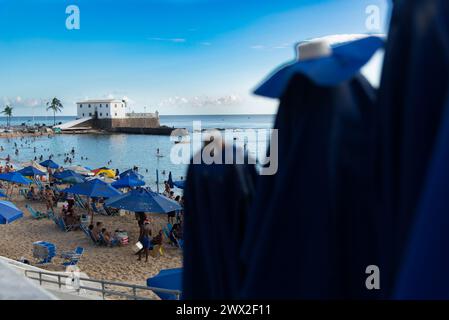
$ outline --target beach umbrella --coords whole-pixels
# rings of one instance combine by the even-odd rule
[[[106,167],[101,167],[103,168],[99,168],[92,171],[95,175],[105,175],[110,178],[115,178],[115,170],[110,169]]]
[[[172,188],[174,187],[172,176],[172,174],[170,170],[167,182],[171,189]]]
[[[141,180],[143,180],[144,177],[143,176],[132,169],[129,169],[119,174],[119,177],[122,178],[127,176],[130,175],[137,178]]]
[[[241,284],[244,278],[244,265],[241,256],[241,249],[243,234],[247,221],[248,210],[254,196],[254,189],[256,181],[256,167],[250,164],[247,156],[242,154],[242,150],[228,149],[222,153],[224,161],[224,155],[232,152],[236,156],[241,154],[245,164],[236,165],[235,158],[233,164],[208,164],[202,163],[189,165],[184,195],[185,199],[183,227],[183,250],[184,254],[183,299],[234,299],[239,296]]]
[[[8,201],[6,201],[0,200],[0,224],[8,224],[22,217],[23,217],[23,212],[18,209],[14,204]]]
[[[0,192],[0,197],[7,197],[7,195],[6,195],[2,192]]]
[[[175,181],[174,180],[173,185],[176,187],[180,189],[184,189],[185,185],[185,180],[181,180],[179,181]]]
[[[134,177],[135,176],[128,175],[112,183],[111,186],[112,186],[118,189],[118,188],[137,187],[145,185],[145,182]]]
[[[164,289],[181,291],[182,285],[182,272],[183,274],[182,268],[176,268],[174,269],[166,269],[162,270],[155,276],[147,279],[147,286],[150,287]],[[162,300],[176,300],[179,298],[173,294],[154,291]]]
[[[166,213],[182,209],[182,208],[177,202],[157,193],[153,192],[147,190],[142,188],[137,188],[139,189],[134,189],[124,194],[119,195],[109,199],[105,202],[105,206],[137,212],[162,213]]]
[[[106,176],[101,175],[97,176],[87,177],[86,180],[98,179],[105,182],[110,184],[116,181],[117,180],[108,177]]]
[[[287,299],[375,298],[380,292],[364,288],[365,279],[363,272],[367,266],[378,262],[377,241],[378,232],[373,225],[375,214],[371,189],[375,179],[374,168],[371,164],[373,126],[372,122],[375,100],[375,91],[364,77],[360,74],[360,70],[383,44],[382,40],[376,37],[367,37],[357,40],[330,46],[324,40],[305,42],[299,45],[297,60],[280,68],[257,88],[255,93],[264,97],[279,98],[280,102],[275,124],[278,137],[278,151],[269,165],[278,169],[271,175],[261,177],[257,190],[255,200],[248,217],[249,223],[245,231],[240,256],[244,261],[246,276],[241,287],[240,297],[250,299],[266,298]],[[287,256],[288,263],[272,263]],[[185,220],[189,216],[187,195],[186,199]],[[185,193],[190,192],[190,184]]]
[[[0,174],[0,180],[6,181],[14,183],[23,184],[27,185],[32,183],[32,181],[31,180],[26,178],[21,174],[18,172],[11,172],[7,173],[4,173]]]
[[[88,196],[89,197],[101,197],[108,198],[116,196],[122,193],[116,189],[112,187],[108,184],[98,179],[91,179],[93,180],[86,181],[75,185],[62,191],[62,192]]]
[[[71,170],[65,170],[65,171],[55,174],[54,177],[64,183],[66,183],[75,184],[84,182],[85,180],[84,176],[75,172]]]
[[[33,167],[42,172],[47,172],[47,168],[39,164],[38,162],[34,161],[29,161],[21,163],[21,166],[25,168],[26,167]]]
[[[77,165],[73,166],[71,166],[67,168],[67,169],[75,172],[82,175],[86,176],[93,175],[93,173],[87,169],[81,166]]]
[[[37,176],[45,176],[47,173],[39,170],[32,166],[28,166],[18,171],[16,171],[24,176],[28,176],[32,177]]]
[[[43,167],[55,169],[59,168],[60,166],[52,160],[51,159],[47,159],[49,160],[46,160],[40,163]]]
[[[379,223],[383,227],[382,242],[382,262],[379,266],[382,277],[382,291],[386,293],[383,298],[391,298],[394,292],[396,298],[429,299],[447,299],[449,290],[447,273],[448,259],[445,251],[449,248],[446,232],[448,207],[447,200],[447,144],[449,69],[449,52],[448,48],[449,30],[448,22],[449,8],[446,1],[395,1],[385,53],[384,62],[378,100],[379,156],[380,205],[378,209]],[[424,20],[422,12],[426,12]]]

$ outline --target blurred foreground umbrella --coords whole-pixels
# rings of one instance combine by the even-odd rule
[[[241,284],[245,274],[243,261],[240,252],[246,224],[248,220],[247,216],[249,207],[254,195],[254,188],[256,177],[256,170],[242,150],[228,145],[222,155],[222,164],[189,164],[186,181],[184,209],[183,237],[184,243],[183,248],[184,258],[183,299],[234,299],[238,297]],[[233,164],[224,164],[225,155],[230,153],[234,155]],[[243,159],[245,164],[236,164],[236,158]]]
[[[0,200],[0,224],[8,224],[22,217],[23,217],[23,213],[12,203],[7,201]]]
[[[384,42],[375,36],[362,39],[331,47],[324,41],[314,41],[301,44],[298,48],[298,60],[280,69],[254,92],[265,97],[281,98],[275,125],[279,136],[278,154],[271,154],[271,165],[277,165],[278,170],[274,176],[261,176],[251,214],[241,255],[247,264],[246,277],[240,297],[251,299],[268,298],[287,299],[374,298],[378,293],[365,288],[365,268],[377,261],[377,231],[373,226],[374,214],[371,188],[375,174],[371,159],[373,126],[371,122],[374,105],[375,91],[359,72]]]
[[[449,245],[447,235],[448,215],[447,191],[449,187],[447,168],[448,164],[447,147],[448,127],[449,49],[449,2],[434,0],[411,1],[397,0],[394,5],[379,92],[379,139],[380,177],[381,205],[379,209],[380,224],[384,230],[381,243],[383,260],[380,267],[384,297],[389,299],[396,285],[396,297],[418,299],[445,299],[449,298],[448,259],[447,252]],[[395,285],[396,279],[400,282]]]
[[[138,188],[130,191],[130,192],[108,199],[105,203],[106,206],[135,212],[164,213],[172,212],[173,211],[182,209],[180,205],[175,201],[168,198],[162,195],[147,190],[142,188]]]
[[[182,272],[183,272],[182,268],[176,268],[174,269],[169,269],[161,270],[156,276],[147,279],[147,286],[150,287],[165,289],[181,291],[182,285]],[[173,294],[154,291],[162,300],[176,300],[179,298]]]

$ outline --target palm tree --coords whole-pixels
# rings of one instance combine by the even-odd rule
[[[56,121],[55,118],[56,112],[61,112],[63,107],[63,106],[60,100],[55,97],[54,97],[51,102],[47,102],[47,109],[45,110],[52,110],[54,114],[54,125],[56,125]]]
[[[7,116],[7,127],[11,126],[10,125],[10,120],[12,116],[12,114],[13,108],[9,105],[7,105],[5,106],[3,111],[0,112],[4,114]]]

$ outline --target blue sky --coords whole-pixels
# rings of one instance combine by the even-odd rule
[[[388,11],[387,0],[280,0],[274,1],[256,0],[129,0],[117,1],[95,0],[0,0],[0,108],[6,103],[12,103],[16,115],[45,115],[44,102],[55,95],[63,101],[65,115],[75,115],[75,102],[87,98],[127,98],[131,107],[136,111],[153,111],[157,108],[161,114],[272,113],[276,111],[276,102],[253,96],[250,92],[271,70],[294,57],[294,44],[299,41],[334,34],[385,33]],[[367,30],[365,24],[367,17],[365,10],[368,5],[376,5],[381,9],[382,25],[379,30]],[[67,16],[65,12],[67,5],[77,5],[80,10],[80,30],[68,30],[65,25]]]

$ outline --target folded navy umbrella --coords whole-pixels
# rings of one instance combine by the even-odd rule
[[[256,173],[254,165],[246,164],[237,165],[231,164],[206,164],[202,161],[201,164],[190,164],[185,184],[184,219],[183,299],[233,299],[238,296],[244,273],[240,250],[247,220],[248,207],[253,195]],[[246,158],[245,163],[249,163]]]
[[[449,86],[449,56],[448,51],[449,35],[449,2],[434,0],[412,1],[399,0],[395,2],[388,39],[385,51],[384,65],[379,93],[379,105],[377,109],[378,134],[379,186],[381,204],[378,210],[379,224],[383,230],[381,246],[382,250],[382,263],[380,267],[382,274],[382,286],[387,298],[391,296],[394,285],[415,218],[420,200],[423,195],[425,182],[441,125]]]
[[[374,214],[371,187],[374,177],[374,171],[371,151],[373,144],[372,119],[375,91],[358,71],[369,59],[376,50],[370,50],[370,55],[364,55],[363,62],[356,56],[345,55],[347,71],[326,62],[327,58],[309,59],[308,64],[315,64],[314,70],[319,70],[319,64],[328,72],[322,70],[315,76],[296,67],[284,83],[284,78],[271,77],[255,92],[264,96],[281,98],[275,126],[279,133],[278,173],[270,177],[261,177],[254,203],[249,215],[249,221],[241,255],[244,262],[246,273],[241,292],[240,298],[305,299],[344,298],[376,298],[378,293],[365,289],[366,266],[378,263],[377,237],[379,231],[373,228]],[[363,49],[363,43],[371,49],[373,40],[380,48],[382,41],[376,38],[368,38],[346,45]],[[334,75],[330,80],[321,79],[320,75]],[[282,79],[280,84],[270,83],[277,80]],[[340,69],[341,75],[335,75]]]
[[[422,299],[445,300],[449,299],[449,256],[446,252],[449,252],[449,200],[448,193],[449,171],[449,100],[446,105],[444,116],[435,146],[421,197],[419,203],[416,218],[410,233],[409,241],[406,246],[404,257],[395,286],[394,298],[401,299]]]

